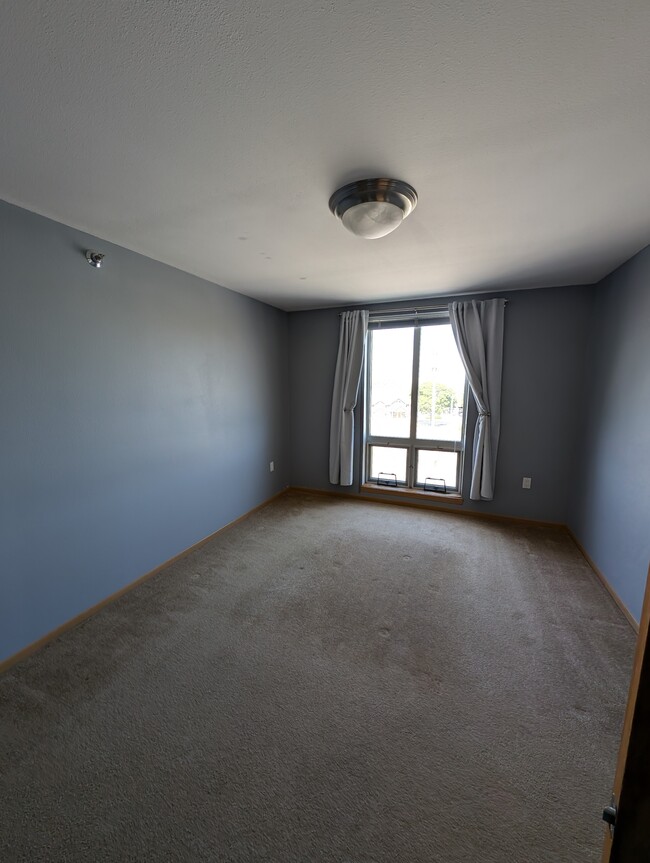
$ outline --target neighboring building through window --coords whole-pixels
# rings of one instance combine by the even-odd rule
[[[367,351],[365,432],[365,481],[383,485],[421,489],[439,492],[461,492],[468,389],[464,370],[456,347],[448,317],[440,315],[419,320],[398,321],[388,318],[370,322]]]

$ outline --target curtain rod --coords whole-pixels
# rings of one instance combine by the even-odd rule
[[[378,314],[399,314],[427,312],[447,311],[449,304],[442,305],[415,307],[383,308],[371,310],[369,315]],[[509,301],[508,299],[504,299],[504,304],[507,305]],[[345,313],[340,311],[339,316]]]

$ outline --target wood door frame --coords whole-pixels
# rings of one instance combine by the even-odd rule
[[[648,642],[648,630],[650,623],[650,570],[649,566],[644,599],[624,720],[613,790],[614,798],[618,808],[615,835],[613,839],[607,827],[601,863],[634,863],[638,859],[632,845],[641,841],[637,811],[639,804],[650,805],[650,793],[647,788],[650,777],[646,771],[645,782],[639,783],[639,767],[637,759],[637,752],[648,735],[647,715],[650,710],[650,646]],[[626,829],[636,834],[636,838],[629,835],[624,839]],[[644,837],[650,845],[650,834]]]

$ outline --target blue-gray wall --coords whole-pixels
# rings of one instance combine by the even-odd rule
[[[0,201],[0,660],[9,656],[276,493],[287,484],[330,490],[327,465],[330,405],[339,323],[337,308],[290,315]],[[650,249],[645,250],[597,286],[508,292],[501,439],[495,501],[469,502],[469,455],[465,472],[465,507],[499,514],[568,523],[631,612],[638,617],[650,555],[650,493]],[[107,252],[106,266],[98,272],[87,265],[82,252],[89,247]],[[520,488],[523,475],[534,477],[531,491]],[[361,446],[357,428],[357,478]]]
[[[649,246],[617,270],[597,286],[588,355],[589,359],[585,385],[588,396],[580,438],[581,444],[574,498],[569,523],[576,536],[631,613],[639,620],[650,557],[650,250]]]
[[[281,490],[287,481],[287,315],[275,309],[21,209],[0,202],[0,660],[17,651]],[[87,247],[107,252],[105,267],[97,272],[87,264],[82,254]],[[269,460],[275,460],[276,472],[269,473]]]
[[[594,288],[590,286],[509,292],[507,296],[502,397],[502,423],[495,498],[492,502],[469,501],[471,437],[476,415],[471,399],[464,480],[464,508],[503,515],[567,523],[569,492],[575,480],[575,461],[582,410],[586,349]],[[328,483],[328,442],[332,384],[336,359],[340,309],[291,313],[289,322],[290,342],[291,444],[291,485],[345,491]],[[358,422],[356,477],[358,481],[361,444]],[[522,490],[522,476],[532,476],[532,490]],[[442,304],[449,298],[436,297],[431,303]],[[348,493],[358,493],[358,482]]]

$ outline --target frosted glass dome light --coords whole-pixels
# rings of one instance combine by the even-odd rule
[[[400,207],[390,202],[376,202],[370,201],[357,204],[347,209],[341,217],[342,223],[349,231],[357,236],[368,239],[375,239],[386,235],[396,229],[403,222],[403,213]]]
[[[375,239],[385,236],[395,230],[417,205],[417,192],[406,182],[385,178],[374,179],[360,180],[349,184],[336,191],[330,198],[329,205],[331,212],[340,219],[345,228],[356,236],[367,239]]]

